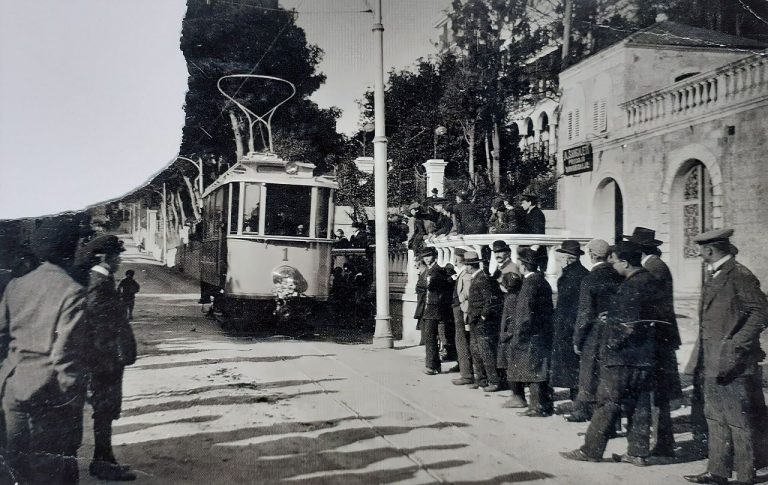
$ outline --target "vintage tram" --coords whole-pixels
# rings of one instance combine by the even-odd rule
[[[271,321],[281,302],[299,303],[300,299],[308,299],[301,306],[328,299],[334,207],[333,198],[337,183],[330,177],[313,175],[314,164],[282,160],[274,154],[251,152],[207,188],[204,193],[201,262],[201,278],[203,291],[216,299],[216,309],[226,319],[247,317],[256,320]]]
[[[203,201],[202,242],[200,264],[202,300],[207,301],[212,297],[214,313],[225,322],[243,318],[247,324],[258,325],[310,310],[314,303],[328,299],[329,289],[334,208],[334,191],[339,187],[333,177],[314,175],[315,164],[284,160],[272,152],[271,118],[277,108],[293,96],[295,88],[290,82],[268,76],[243,74],[225,76],[219,80],[219,91],[243,111],[248,120],[251,151],[204,190]],[[244,82],[254,78],[288,85],[292,91],[289,96],[262,114],[256,114],[222,89],[222,81],[233,78]],[[258,121],[267,132],[268,142],[261,152],[254,150],[254,126]]]

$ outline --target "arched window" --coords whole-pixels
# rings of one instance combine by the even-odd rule
[[[706,167],[700,162],[696,162],[684,176],[683,204],[684,237],[683,254],[685,258],[698,258],[698,248],[693,239],[699,234],[712,228],[712,184]]]

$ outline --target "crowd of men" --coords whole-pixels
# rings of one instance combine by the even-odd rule
[[[625,454],[611,456],[611,460],[641,466],[653,464],[653,457],[675,458],[676,450],[671,414],[673,401],[683,398],[676,351],[682,345],[674,308],[672,275],[662,259],[655,231],[640,227],[613,247],[598,238],[585,245],[592,266],[588,269],[580,263],[584,253],[579,242],[565,240],[557,250],[562,262],[555,306],[552,289],[541,271],[540,252],[530,246],[517,249],[517,264],[512,261],[512,248],[501,239],[491,245],[496,271],[489,273],[489,257],[457,247],[453,264],[437,265],[435,248],[413,244],[420,265],[415,313],[426,349],[424,374],[435,375],[441,373],[441,360],[457,360],[460,376],[451,383],[492,393],[508,388],[512,395],[501,406],[521,409],[520,415],[539,419],[554,414],[553,386],[570,390],[568,422],[590,422],[582,448],[560,453],[565,459],[601,462],[608,440],[617,436],[622,417],[626,418],[628,448]],[[758,338],[768,323],[768,303],[756,277],[735,259],[737,251],[730,241],[733,229],[708,231],[695,238],[708,271],[701,298],[699,338],[689,366],[695,379],[691,417],[694,439],[709,455],[707,471],[684,478],[693,483],[725,484],[735,469],[739,483],[754,483],[756,470],[768,464],[766,440],[768,419],[758,364],[764,357]],[[481,221],[469,219],[460,199],[452,210],[460,231],[485,229]]]
[[[137,346],[129,321],[133,308],[134,295],[140,290],[131,273],[117,288],[114,275],[120,264],[123,246],[116,236],[104,235],[88,239],[87,232],[75,218],[67,216],[44,219],[34,231],[29,245],[36,261],[25,273],[10,281],[5,289],[0,305],[0,391],[2,397],[2,415],[0,421],[0,452],[3,462],[1,481],[8,479],[12,483],[72,484],[79,481],[77,453],[82,441],[84,403],[89,402],[93,410],[94,452],[89,468],[90,474],[98,479],[126,481],[135,479],[136,475],[126,466],[118,464],[112,448],[112,422],[120,416],[124,367],[135,362]]]

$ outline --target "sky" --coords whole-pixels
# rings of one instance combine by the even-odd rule
[[[177,155],[184,117],[183,107],[188,71],[178,44],[186,3],[182,0],[24,0],[0,0],[0,219],[31,217],[77,209],[122,196],[143,184]],[[355,129],[359,117],[356,102],[373,80],[371,14],[360,13],[374,0],[284,0],[282,4],[299,12],[298,24],[306,30],[308,41],[319,45],[326,52],[319,69],[327,75],[327,83],[312,97],[321,107],[337,106],[345,110],[338,129],[348,133]],[[432,41],[438,34],[433,27],[451,0],[384,0],[385,70],[411,67],[417,58],[435,53]]]

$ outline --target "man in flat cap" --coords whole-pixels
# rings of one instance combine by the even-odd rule
[[[425,268],[420,274],[416,284],[417,304],[413,318],[418,319],[426,349],[424,373],[428,375],[439,374],[441,370],[438,340],[439,324],[447,320],[451,309],[448,290],[450,286],[449,277],[443,268],[438,265],[436,261],[437,253],[434,247],[426,247],[417,255],[422,261]]]
[[[84,358],[88,347],[88,328],[85,317],[85,290],[68,273],[79,238],[79,229],[70,217],[61,216],[43,221],[33,234],[30,247],[42,264],[31,272],[9,282],[0,305],[0,385],[4,389],[2,402],[7,426],[6,458],[20,483],[75,484],[79,479],[76,455],[82,440],[82,421],[87,365]]]
[[[574,352],[580,356],[579,365],[578,393],[572,414],[565,418],[571,422],[584,422],[590,420],[596,405],[600,371],[600,344],[602,340],[604,323],[599,319],[599,315],[610,310],[612,299],[623,279],[608,261],[609,243],[600,239],[594,239],[586,245],[592,264],[590,271],[583,279],[580,288],[578,309],[573,338]]]
[[[760,334],[768,324],[768,303],[757,278],[734,258],[735,250],[729,239],[734,231],[730,229],[719,229],[702,233],[693,240],[699,245],[701,258],[707,263],[709,275],[703,286],[700,304],[699,364],[703,372],[704,394],[704,410],[709,430],[709,458],[707,471],[701,474],[684,476],[689,482],[707,484],[726,484],[734,468],[740,484],[751,484],[755,482],[755,471],[759,453],[764,452],[762,444],[766,411],[758,363],[766,357],[760,346]]]
[[[136,479],[136,475],[123,466],[118,464],[112,448],[112,421],[120,417],[124,368],[135,360],[135,349],[125,349],[121,344],[121,332],[131,332],[125,307],[121,301],[115,286],[114,274],[118,269],[121,261],[120,255],[124,250],[122,243],[115,235],[103,235],[94,239],[79,250],[78,259],[80,265],[91,265],[87,294],[87,318],[92,334],[91,351],[92,364],[89,383],[90,393],[89,400],[93,409],[94,453],[89,469],[91,475],[103,480],[127,481]],[[126,355],[126,350],[133,351],[133,355]]]
[[[560,453],[567,459],[582,461],[601,461],[610,435],[624,408],[630,425],[627,433],[628,449],[626,454],[614,456],[614,460],[645,467],[650,452],[651,394],[654,389],[655,351],[655,309],[660,298],[655,278],[641,266],[642,253],[639,246],[631,242],[621,242],[616,245],[614,269],[625,278],[615,296],[610,309],[601,318],[605,319],[605,334],[600,354],[602,363],[596,409],[586,433],[584,446],[575,450]]]

